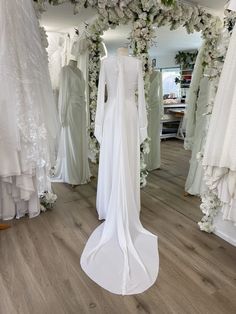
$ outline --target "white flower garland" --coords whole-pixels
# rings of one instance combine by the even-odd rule
[[[150,76],[151,66],[148,51],[155,37],[154,25],[160,27],[169,24],[172,30],[184,25],[188,33],[196,31],[202,31],[202,35],[206,42],[206,46],[204,58],[204,66],[211,68],[217,58],[212,54],[219,40],[221,34],[222,26],[220,19],[215,17],[196,6],[191,6],[181,2],[176,2],[173,7],[168,7],[162,4],[161,1],[151,1],[140,0],[136,1],[123,1],[122,6],[118,5],[107,8],[107,1],[101,1],[99,8],[99,16],[96,22],[90,27],[91,39],[90,67],[89,71],[90,75],[89,84],[92,91],[90,97],[91,119],[91,134],[90,149],[93,149],[94,155],[98,154],[98,144],[93,134],[97,95],[97,85],[100,63],[99,52],[101,41],[101,36],[109,27],[113,28],[120,24],[124,24],[131,20],[133,23],[133,28],[130,36],[134,54],[141,59],[143,63],[144,79],[146,99],[147,99],[150,85]],[[148,174],[146,167],[144,155],[149,151],[149,139],[141,147],[140,163],[141,169],[141,175],[140,179],[141,187],[145,186],[147,182],[146,178]]]
[[[210,233],[214,232],[214,227],[213,225],[214,219],[217,215],[219,211],[221,204],[220,200],[217,197],[212,191],[208,190],[207,192],[202,195],[201,194],[201,198],[202,204],[201,202],[200,208],[204,215],[200,222],[198,222],[198,224],[200,228],[200,230]]]

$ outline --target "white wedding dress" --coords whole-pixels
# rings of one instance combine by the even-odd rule
[[[47,173],[50,163],[50,157],[53,158],[55,140],[58,126],[49,75],[46,52],[42,45],[39,24],[31,0],[0,0],[0,7],[0,85],[0,219],[6,219],[19,218],[27,214],[31,217],[37,216],[40,212],[38,194],[51,188]]]
[[[139,217],[140,209],[140,145],[147,136],[147,123],[141,62],[135,58],[126,56],[108,57],[102,61],[99,82],[97,110],[95,124],[95,135],[100,144],[100,156],[97,199],[97,208],[100,219],[106,219],[91,235],[81,256],[81,266],[90,278],[106,289],[114,293],[125,295],[140,293],[150,287],[156,280],[159,267],[159,262],[157,242],[157,237],[142,227]],[[107,84],[108,94],[108,101],[104,102],[105,84]],[[136,102],[135,90],[138,90],[138,98]]]
[[[163,102],[162,79],[162,75],[160,71],[153,71],[150,77],[149,103],[148,122],[148,134],[150,138],[150,142],[149,144],[150,150],[149,154],[145,155],[145,160],[147,165],[147,169],[150,171],[160,168],[161,162],[161,152],[160,141],[161,117],[163,110]]]
[[[204,180],[203,181],[204,173],[203,168],[201,162],[197,159],[198,153],[201,153],[204,147],[206,136],[208,117],[206,114],[207,113],[210,96],[212,86],[211,82],[208,77],[202,77],[200,81],[198,96],[196,101],[195,122],[195,126],[193,135],[192,140],[192,146],[191,148],[192,152],[190,162],[190,166],[188,174],[185,185],[185,191],[192,195],[200,195],[206,192],[206,186]]]
[[[235,78],[236,64],[235,52],[236,48],[236,28],[234,28],[231,38],[220,80],[211,118],[205,148],[203,161],[204,171],[204,178],[210,190],[214,191],[223,204],[222,209],[223,219],[232,221],[236,226],[236,143],[235,139],[236,129],[236,82]]]
[[[88,160],[88,141],[86,123],[86,113],[85,90],[85,83],[82,72],[76,67],[69,65],[63,67],[60,76],[59,103],[59,114],[61,125],[62,125],[60,139],[59,148],[55,172],[55,175],[52,180],[54,181],[65,182],[74,185],[85,184],[89,182],[91,175]]]
[[[200,195],[206,191],[206,187],[205,183],[203,179],[203,168],[201,162],[197,159],[198,153],[201,153],[205,144],[208,116],[206,115],[208,108],[209,101],[211,93],[212,86],[211,82],[207,77],[203,77],[203,59],[205,48],[205,43],[204,43],[198,53],[197,59],[194,68],[193,77],[187,99],[186,126],[186,133],[184,145],[185,149],[192,151],[190,162],[189,170],[185,185],[185,191],[192,195]]]
[[[196,128],[196,113],[198,106],[198,99],[201,79],[203,76],[203,70],[204,72],[203,64],[203,60],[205,48],[205,43],[203,43],[203,44],[198,52],[197,58],[195,64],[192,78],[186,101],[187,105],[186,114],[185,112],[186,128],[186,133],[184,141],[184,148],[187,150],[192,150],[194,145],[194,140]]]

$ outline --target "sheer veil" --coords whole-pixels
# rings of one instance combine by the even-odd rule
[[[46,51],[42,45],[39,25],[31,0],[0,0],[0,7],[0,82],[0,147],[7,147],[13,151],[16,149],[21,152],[21,158],[25,166],[31,165],[31,168],[36,170],[36,175],[44,167],[49,165],[53,161],[54,155],[55,143],[58,131],[58,126],[57,115],[49,75]],[[37,180],[39,184],[39,190],[44,189],[45,185],[40,183],[48,181],[39,174]]]

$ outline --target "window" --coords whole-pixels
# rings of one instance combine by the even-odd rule
[[[174,67],[172,68],[165,68],[161,69],[162,74],[163,90],[163,97],[166,98],[181,98],[181,91],[180,84],[175,82],[176,78],[180,78],[180,68],[178,67]]]

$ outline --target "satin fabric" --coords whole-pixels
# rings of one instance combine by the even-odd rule
[[[88,160],[88,141],[86,123],[86,113],[85,90],[85,83],[82,72],[77,68],[69,65],[62,68],[60,78],[59,101],[59,115],[62,128],[61,129],[59,148],[55,172],[55,176],[51,179],[54,181],[65,182],[74,185],[85,184],[89,182],[91,175]]]
[[[185,191],[192,195],[200,195],[206,191],[206,185],[203,179],[204,175],[203,168],[201,162],[197,159],[197,155],[203,151],[205,143],[206,137],[206,133],[208,120],[208,116],[206,114],[208,107],[209,102],[211,93],[212,85],[211,81],[206,77],[202,77],[199,86],[199,90],[197,99],[196,103],[195,120],[195,128],[192,139],[192,151],[189,170],[185,185]]]
[[[159,261],[157,243],[157,237],[142,227],[139,217],[140,199],[139,175],[140,169],[140,145],[147,136],[147,123],[141,62],[137,58],[121,56],[119,57],[110,57],[102,61],[99,84],[98,100],[96,118],[95,134],[101,146],[97,198],[97,207],[99,218],[105,220],[92,234],[88,240],[81,257],[81,266],[88,276],[102,287],[114,293],[125,295],[140,293],[150,287],[155,281],[158,273]],[[105,84],[107,84],[108,94],[107,104],[104,102]],[[138,99],[136,102],[135,91],[138,90]]]
[[[153,71],[150,78],[150,86],[149,95],[148,100],[149,98],[148,115],[148,135],[150,139],[149,145],[150,149],[150,153],[145,155],[145,160],[147,165],[147,169],[150,171],[160,168],[161,164],[161,153],[160,140],[161,120],[161,116],[163,112],[163,103],[162,80],[162,76],[161,72],[157,71]]]

